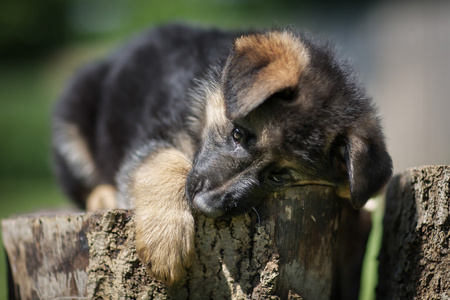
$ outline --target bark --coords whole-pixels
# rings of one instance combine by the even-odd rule
[[[382,247],[379,259],[379,285],[377,289],[377,299],[450,299],[450,256],[449,252],[450,230],[450,215],[449,211],[450,197],[450,166],[430,166],[407,170],[393,179],[388,187]]]
[[[80,299],[300,299],[350,299],[358,293],[360,266],[367,234],[360,225],[359,213],[351,208],[347,202],[337,198],[331,188],[315,186],[294,188],[278,194],[254,211],[238,217],[214,220],[197,216],[196,251],[193,262],[185,279],[170,288],[148,276],[135,251],[132,211],[117,210],[80,214],[66,214],[31,216],[9,219],[2,222],[4,243],[11,267],[13,282],[12,298],[31,299],[52,299],[66,297]]]

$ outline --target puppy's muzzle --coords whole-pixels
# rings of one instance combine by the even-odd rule
[[[208,191],[210,187],[210,180],[207,178],[199,175],[195,170],[191,170],[188,176],[186,184],[186,195],[191,205],[199,212],[210,218],[215,218],[220,216],[226,212],[220,207],[220,203],[223,203],[223,199],[219,199],[222,197],[217,197],[214,192]]]

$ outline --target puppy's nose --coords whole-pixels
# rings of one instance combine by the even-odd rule
[[[192,203],[195,196],[203,190],[205,186],[206,180],[202,177],[194,170],[192,170],[189,174],[187,178],[186,185],[186,192],[188,200]]]
[[[224,214],[224,211],[214,205],[214,201],[211,201],[210,196],[208,193],[201,193],[196,195],[192,202],[194,206],[197,210],[198,211],[207,217],[211,218],[215,218],[220,216]]]

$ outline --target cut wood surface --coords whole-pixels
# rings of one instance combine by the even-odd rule
[[[147,275],[144,267],[138,259],[135,248],[132,211],[119,210],[84,213],[23,216],[2,221],[3,238],[10,265],[12,280],[11,298],[32,299],[337,299],[354,299],[358,292],[360,266],[368,231],[361,229],[358,211],[352,209],[347,202],[337,198],[331,188],[319,186],[306,186],[292,189],[278,194],[254,211],[242,216],[225,219],[209,219],[202,216],[196,216],[196,251],[193,262],[185,279],[169,287]]]
[[[379,285],[377,291],[378,299],[450,299],[450,206],[450,166],[429,166],[407,170],[394,178],[389,186],[386,198],[386,209],[382,247],[380,255],[379,276]]]

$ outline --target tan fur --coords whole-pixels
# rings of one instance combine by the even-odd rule
[[[225,109],[225,101],[222,88],[219,83],[211,77],[210,80],[201,82],[197,89],[197,91],[191,95],[194,105],[192,108],[193,114],[189,117],[190,127],[196,132],[200,132],[204,141],[206,133],[212,129],[218,134],[220,134],[220,129],[224,128],[230,121],[226,118]]]
[[[175,139],[174,144],[177,145],[179,150],[184,153],[184,155],[188,157],[191,161],[193,158],[195,153],[195,149],[192,140],[186,132],[179,132],[175,137]]]
[[[59,122],[55,124],[54,144],[55,144],[58,152],[67,159],[67,162],[77,177],[81,179],[85,183],[89,185],[95,185],[97,175],[94,162],[92,156],[85,139],[81,134],[77,125],[63,122]]]
[[[224,96],[220,88],[217,90],[209,93],[206,104],[206,113],[205,111],[206,119],[206,123],[205,132],[212,129],[219,130],[224,127],[227,123],[231,122],[226,118],[225,109],[225,103]]]
[[[335,187],[335,189],[336,195],[337,195],[341,198],[345,199],[349,199],[351,198],[351,194],[350,187],[348,183],[349,182],[347,182],[343,184]]]
[[[282,32],[271,32],[264,34],[260,34],[244,36],[235,41],[235,49],[238,54],[244,56],[252,65],[257,66],[263,64],[267,64],[258,74],[253,86],[249,89],[245,98],[251,100],[242,103],[244,111],[249,111],[255,107],[255,102],[263,101],[272,94],[284,88],[297,86],[301,74],[309,66],[309,56],[306,49],[300,40],[291,33],[284,31]],[[253,106],[248,108],[245,106]]]
[[[270,148],[278,149],[280,144],[283,140],[283,134],[282,129],[278,126],[272,126],[268,125],[270,126],[263,126],[261,132],[260,137],[258,140],[258,147],[262,149],[272,149]]]
[[[112,185],[99,185],[91,192],[86,202],[86,209],[91,211],[98,210],[117,209],[116,190]]]
[[[140,259],[148,264],[148,271],[156,277],[170,284],[182,277],[186,269],[190,264],[191,256],[194,246],[194,220],[191,210],[185,197],[185,185],[186,177],[191,167],[191,163],[182,152],[175,149],[163,149],[149,157],[136,171],[133,175],[130,192],[135,202],[136,234],[136,246]]]
[[[266,74],[266,79],[272,79],[275,81],[282,80],[290,85],[297,84],[298,77],[303,69],[309,65],[309,56],[301,40],[291,33],[286,31],[281,32],[269,32],[265,34],[260,34],[244,36],[236,40],[234,45],[237,52],[245,53],[246,56],[254,65],[263,60],[270,61],[269,68],[266,73],[270,70],[272,74]]]

